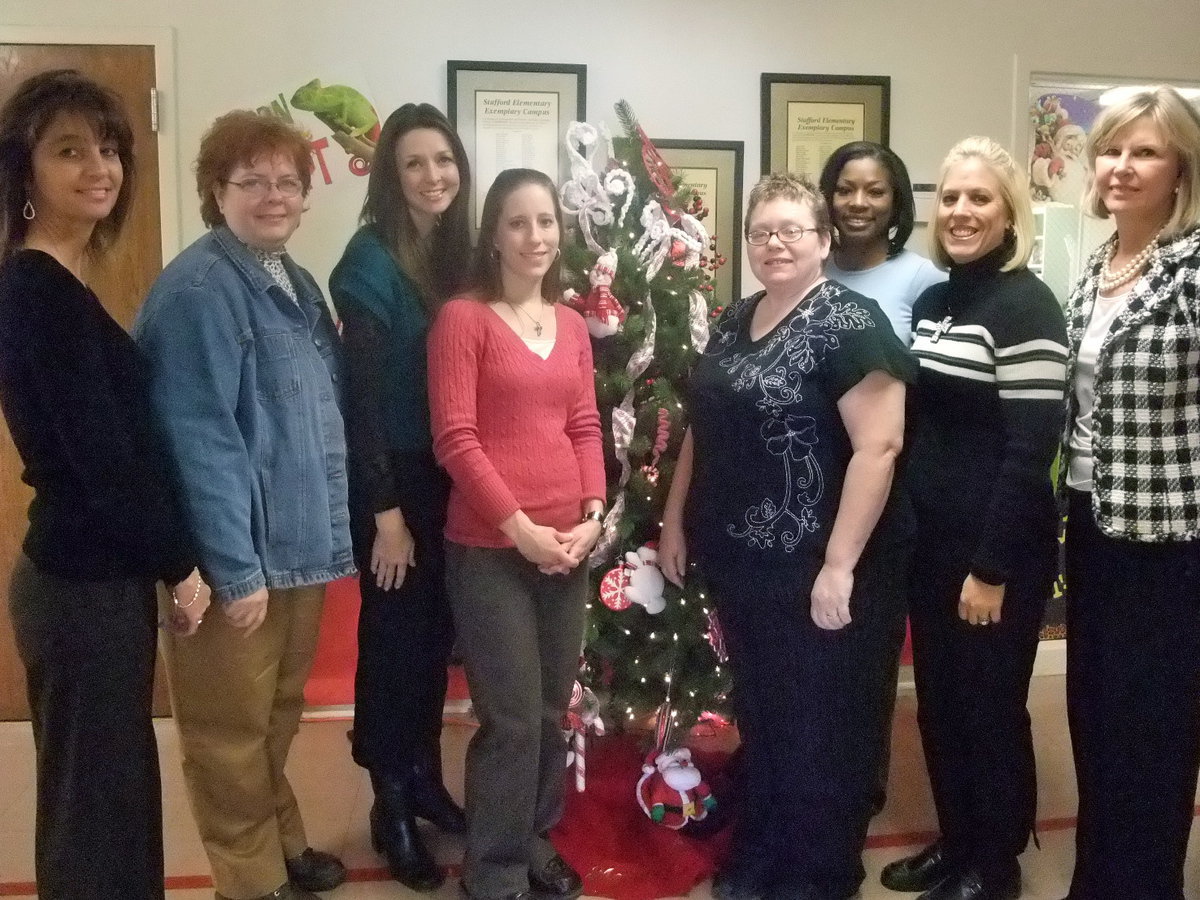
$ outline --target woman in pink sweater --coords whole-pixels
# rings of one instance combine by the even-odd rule
[[[559,260],[562,237],[561,212],[553,182],[541,172],[517,168],[500,173],[485,199],[471,294],[444,305],[430,333],[429,380],[435,455],[453,479],[446,530],[447,586],[479,729],[469,745],[466,773],[467,847],[462,880],[469,899],[527,898],[531,889],[541,898],[571,900],[582,892],[581,878],[556,854],[546,835],[562,814],[566,746],[559,729],[578,667],[588,586],[586,558],[600,534],[605,481],[589,336],[581,316],[560,303]]]

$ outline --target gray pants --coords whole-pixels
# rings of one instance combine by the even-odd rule
[[[462,883],[473,898],[496,898],[529,890],[528,869],[542,867],[554,853],[545,833],[562,817],[566,751],[561,724],[578,671],[588,582],[586,564],[565,575],[543,575],[514,549],[477,548],[446,542],[447,586],[474,710],[481,725],[469,744],[466,765],[466,809],[469,825]]]

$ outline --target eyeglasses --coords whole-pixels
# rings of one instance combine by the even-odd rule
[[[820,229],[790,225],[779,229],[770,231],[758,230],[747,232],[746,239],[749,244],[757,246],[767,245],[772,236],[777,236],[780,241],[785,244],[795,243],[808,233],[818,233]]]
[[[267,197],[272,187],[276,188],[282,197],[289,198],[294,198],[300,195],[303,189],[303,184],[300,179],[293,177],[285,177],[275,181],[259,177],[249,177],[239,181],[225,181],[224,183],[236,186],[254,199],[261,199]]]

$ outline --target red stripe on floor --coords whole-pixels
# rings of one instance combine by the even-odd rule
[[[865,849],[897,848],[926,845],[938,837],[936,832],[904,832],[868,836]],[[198,889],[212,887],[211,878],[206,875],[167,876],[165,883],[167,889]],[[386,868],[349,869],[347,880],[351,882],[384,882],[392,879]],[[0,897],[36,895],[36,885],[32,882],[0,882]],[[1036,827],[1038,832],[1048,832],[1066,830],[1076,827],[1076,816],[1049,818],[1038,822]],[[461,867],[458,863],[442,867],[448,879],[461,876]],[[1193,809],[1193,816],[1200,814],[1200,805]]]

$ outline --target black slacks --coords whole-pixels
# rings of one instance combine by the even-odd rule
[[[910,609],[919,729],[943,841],[948,854],[960,869],[978,869],[984,876],[1005,877],[1015,868],[1036,822],[1036,770],[1027,697],[1045,606],[1055,578],[1056,548],[1053,537],[1030,547],[1018,570],[1006,585],[1000,622],[974,626],[958,617],[959,599],[973,549],[971,542],[948,535],[939,540],[923,535],[914,557],[911,580]]]
[[[1200,542],[1149,544],[1105,536],[1094,523],[1089,494],[1071,491],[1067,538],[1067,705],[1079,796],[1076,860],[1070,896],[1077,900],[1183,900],[1183,872],[1200,764]]]
[[[743,810],[735,832],[729,867],[766,869],[775,876],[781,890],[816,890],[822,898],[852,897],[864,878],[861,855],[867,832],[881,755],[895,631],[903,626],[903,595],[908,545],[865,556],[856,569],[851,604],[852,623],[836,632],[819,629],[810,617],[810,594],[820,561],[796,572],[700,563],[716,603],[727,646],[735,685],[733,700],[743,748]]]
[[[134,900],[158,900],[164,896],[161,790],[156,740],[151,721],[157,618],[154,580],[145,577],[95,581],[64,579],[41,571],[23,554],[15,565],[10,590],[10,605],[19,653],[27,671],[27,686],[37,758],[37,795],[35,863],[39,897],[45,900],[98,900],[119,897]]]
[[[405,455],[400,507],[416,545],[416,566],[408,569],[401,588],[385,591],[379,588],[370,569],[371,548],[376,534],[373,514],[356,495],[352,520],[356,563],[360,571],[361,605],[358,628],[358,659],[355,679],[354,758],[359,765],[383,775],[399,776],[417,764],[440,774],[440,740],[447,683],[447,664],[454,640],[452,613],[445,593],[444,530],[449,481],[430,454]]]

